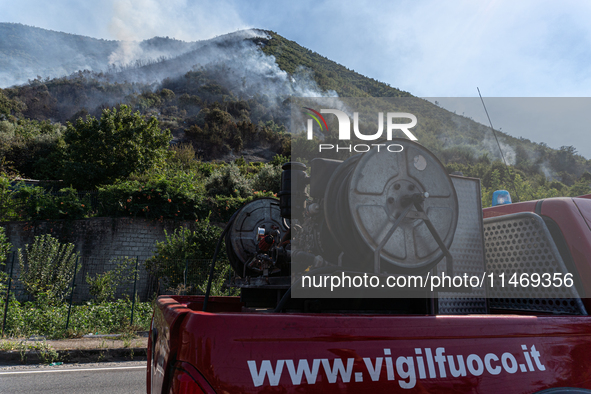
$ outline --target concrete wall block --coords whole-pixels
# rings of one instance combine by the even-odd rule
[[[49,233],[64,242],[74,243],[81,257],[79,270],[76,281],[77,285],[74,295],[75,302],[83,302],[91,299],[85,279],[87,273],[92,276],[115,268],[118,264],[113,261],[117,258],[140,256],[141,262],[151,257],[156,249],[156,242],[165,241],[164,229],[171,235],[176,228],[183,226],[191,226],[192,222],[169,221],[157,222],[143,219],[123,218],[92,218],[83,220],[67,221],[41,221],[33,223],[27,222],[0,222],[0,226],[4,227],[9,240],[12,244],[15,251],[34,241],[34,236]],[[19,301],[25,301],[30,298],[24,292],[18,279],[20,268],[15,260],[13,275],[12,291],[16,291]],[[138,295],[145,299],[149,279],[146,271],[141,268],[138,283]],[[10,259],[4,269],[8,272]],[[128,293],[131,294],[133,284]]]

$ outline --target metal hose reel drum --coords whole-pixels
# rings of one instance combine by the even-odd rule
[[[336,241],[344,251],[358,259],[367,261],[369,255],[375,272],[401,273],[424,272],[430,269],[445,256],[452,260],[448,250],[452,243],[458,220],[459,209],[457,196],[451,179],[438,159],[421,145],[406,139],[394,139],[391,143],[403,146],[402,152],[389,152],[383,147],[379,151],[375,147],[366,153],[352,157],[341,164],[331,177],[325,195],[325,211],[327,224]]]
[[[288,232],[280,213],[279,200],[272,198],[260,198],[247,203],[237,212],[225,239],[227,252],[230,263],[237,275],[244,277],[250,275],[257,276],[263,274],[264,267],[272,270],[276,268],[273,262],[266,259],[265,255],[260,253],[260,247],[259,238],[269,236],[278,231],[279,238]],[[265,262],[259,259],[265,258]]]

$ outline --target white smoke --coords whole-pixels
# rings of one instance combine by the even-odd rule
[[[291,75],[279,67],[274,56],[266,55],[256,43],[250,39],[256,38],[265,39],[271,38],[264,31],[249,29],[236,32],[197,43],[194,50],[177,57],[139,68],[131,68],[111,76],[112,80],[120,82],[132,82],[152,85],[156,87],[166,78],[173,80],[181,77],[190,71],[206,71],[210,79],[223,86],[242,99],[246,99],[256,96],[265,96],[277,106],[290,96],[307,97],[338,97],[335,91],[324,92],[318,87],[310,70],[300,67]]]
[[[266,55],[250,40],[256,38],[268,39],[266,33],[255,29],[246,29],[204,41],[194,43],[193,50],[155,67],[148,67],[124,72],[116,79],[152,84],[161,82],[164,78],[177,78],[195,68],[208,70],[223,68],[224,72],[219,75],[220,83],[235,93],[244,96],[263,95],[280,100],[290,96],[336,96],[336,92],[321,92],[310,72],[304,69],[298,69],[292,76],[279,68],[274,57]],[[109,63],[119,66],[127,66],[138,62],[163,57],[170,58],[170,54],[147,51],[140,44],[142,39],[164,35],[187,40],[193,40],[223,33],[230,27],[244,25],[232,7],[227,6],[224,2],[201,2],[197,5],[183,0],[174,0],[165,4],[156,0],[122,0],[114,3],[110,31],[120,41],[120,45],[109,57]],[[175,10],[185,10],[182,15],[175,14]]]
[[[549,166],[549,164],[547,161],[539,165],[539,168],[543,173],[548,180],[554,180],[554,171],[551,170]]]
[[[512,147],[507,144],[503,142],[503,138],[497,135],[497,138],[499,138],[498,143],[493,134],[492,131],[489,130],[486,134],[482,144],[485,149],[491,152],[496,152],[492,154],[495,156],[501,157],[499,151],[499,146],[500,144],[500,149],[505,160],[509,165],[515,165],[516,159],[516,155],[515,151]]]
[[[109,57],[109,63],[117,65],[127,65],[139,60],[154,59],[167,54],[144,50],[140,45],[140,41],[157,36],[164,36],[187,41],[193,41],[208,38],[245,27],[245,25],[233,8],[227,5],[225,1],[201,1],[197,3],[184,0],[171,0],[164,2],[153,0],[118,0],[113,3],[113,15],[108,29],[114,37],[121,42],[118,48]]]
[[[310,97],[338,97],[335,91],[324,92],[318,87],[310,71],[301,67],[292,75],[280,69],[274,56],[267,55],[258,47],[249,41],[241,40],[229,48],[217,50],[205,59],[200,59],[200,65],[205,68],[223,65],[226,69],[226,74],[222,78],[234,92],[251,96],[256,94],[285,99],[289,96]],[[255,32],[251,30],[244,33],[250,37]]]
[[[140,47],[138,41],[121,41],[117,50],[111,53],[108,60],[109,64],[118,65],[125,65],[130,64],[134,61],[143,58],[143,52]]]

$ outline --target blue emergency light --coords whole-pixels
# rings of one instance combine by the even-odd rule
[[[511,204],[512,202],[511,197],[508,191],[504,190],[498,190],[493,192],[492,201],[492,206],[502,205],[507,204]]]

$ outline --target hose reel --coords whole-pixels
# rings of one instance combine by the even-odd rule
[[[284,255],[279,247],[283,237],[289,232],[286,223],[281,216],[279,201],[273,198],[259,198],[244,205],[237,213],[225,238],[227,254],[231,265],[238,276],[259,276],[268,272],[275,273],[289,274],[286,264]],[[265,253],[270,250],[273,245],[274,254]]]
[[[380,152],[374,149],[362,155],[350,176],[347,192],[350,219],[356,231],[356,238],[361,238],[367,248],[374,254],[378,254],[381,262],[381,270],[389,271],[393,269],[424,271],[440,261],[451,244],[455,233],[459,212],[457,196],[453,185],[443,166],[433,154],[417,143],[404,139],[394,141],[405,148],[400,153]]]
[[[457,196],[451,180],[443,166],[433,154],[417,143],[403,138],[391,141],[402,146],[402,151],[395,153],[374,148],[365,153],[351,157],[338,166],[331,176],[324,194],[324,208],[326,224],[337,246],[366,269],[375,272],[423,272],[431,268],[445,256],[452,260],[448,250],[453,240],[459,213]]]
[[[312,163],[312,171],[309,179],[305,173],[306,167],[300,163],[285,164],[282,180],[281,202],[271,198],[258,199],[242,206],[225,237],[229,260],[238,276],[248,276],[289,275],[292,267],[309,267],[311,261],[321,261],[353,271],[406,274],[426,272],[445,257],[450,275],[452,258],[449,252],[457,225],[459,212],[457,195],[451,179],[438,159],[420,144],[406,139],[394,139],[390,142],[402,146],[401,152],[391,152],[376,145],[367,152],[353,156],[343,162],[325,159],[315,159]],[[293,231],[287,227],[286,218],[293,219]],[[298,261],[296,256],[305,256],[306,260]],[[306,183],[310,183],[310,194],[306,190]]]

